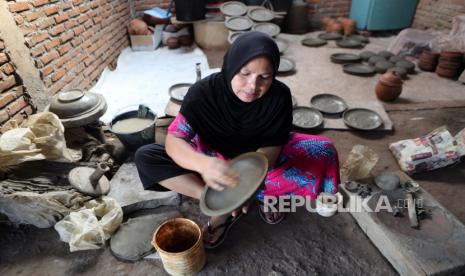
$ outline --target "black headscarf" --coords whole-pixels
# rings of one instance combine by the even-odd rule
[[[187,120],[193,129],[208,146],[229,158],[233,158],[238,155],[246,152],[255,151],[261,147],[282,145],[287,141],[292,125],[292,102],[289,87],[274,78],[279,66],[280,55],[277,45],[268,35],[258,32],[247,32],[238,37],[225,54],[221,72],[209,76],[191,86],[184,100],[180,111]],[[235,95],[231,87],[231,81],[235,74],[252,59],[259,56],[266,56],[271,62],[274,70],[272,84],[268,91],[261,97],[250,103],[244,102]]]

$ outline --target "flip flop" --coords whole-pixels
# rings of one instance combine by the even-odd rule
[[[216,232],[217,230],[221,228],[225,228],[225,229],[221,235],[217,240],[216,242],[212,244],[205,242],[204,243],[204,247],[207,249],[211,249],[215,248],[219,246],[224,242],[229,231],[234,223],[239,220],[240,217],[242,217],[243,213],[240,213],[240,214],[234,217],[233,215],[229,216],[225,222],[213,228],[211,225],[210,220],[207,223],[207,230],[208,234],[212,234]]]
[[[280,212],[279,215],[279,217],[275,219],[271,219],[267,218],[265,211],[263,210],[264,206],[263,202],[259,201],[259,214],[262,219],[267,223],[271,225],[277,224],[284,220],[285,216],[285,213]]]

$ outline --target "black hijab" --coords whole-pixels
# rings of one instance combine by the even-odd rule
[[[292,102],[289,87],[274,78],[279,66],[280,55],[277,45],[268,35],[258,32],[247,32],[238,37],[225,54],[221,72],[209,76],[191,86],[184,100],[180,111],[201,139],[209,147],[229,158],[233,158],[238,155],[246,152],[255,151],[261,147],[282,145],[287,141],[292,125]],[[252,59],[259,56],[265,56],[271,61],[274,70],[272,84],[268,91],[260,98],[250,103],[243,102],[234,93],[231,88],[231,81],[235,74]]]

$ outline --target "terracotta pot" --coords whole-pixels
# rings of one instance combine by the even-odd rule
[[[394,71],[388,71],[388,72],[380,76],[379,81],[375,87],[375,91],[377,98],[383,101],[392,101],[398,98],[402,91],[402,81],[399,75]]]
[[[134,19],[130,21],[128,25],[128,31],[130,35],[146,35],[148,30],[148,26],[145,22],[140,19]]]
[[[343,32],[343,28],[342,24],[336,21],[332,22],[329,26],[329,32],[341,33]]]
[[[327,32],[331,32],[332,26],[332,24],[336,23],[336,20],[334,19],[330,19],[326,24],[324,29],[326,33]]]
[[[321,21],[322,25],[322,29],[325,30],[326,30],[326,29],[328,25],[331,21],[332,20],[333,20],[332,18],[328,16],[324,16]]]
[[[344,35],[350,35],[354,33],[355,31],[356,21],[355,21],[351,19],[346,18],[342,23],[344,31]]]

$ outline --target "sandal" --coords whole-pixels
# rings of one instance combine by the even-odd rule
[[[217,240],[213,243],[209,243],[204,241],[204,247],[207,249],[211,249],[215,248],[219,246],[225,241],[227,234],[231,228],[231,227],[242,215],[242,213],[234,217],[232,215],[227,218],[225,222],[213,228],[211,225],[210,219],[207,223],[207,227],[206,232],[211,235],[215,233],[218,229],[223,228],[225,228],[223,232]]]
[[[273,224],[277,224],[284,220],[285,216],[285,213],[279,212],[278,211],[279,216],[277,218],[273,219],[271,217],[271,219],[267,216],[265,211],[264,210],[264,203],[260,201],[258,201],[259,205],[259,214],[262,219],[267,223],[273,225]]]

